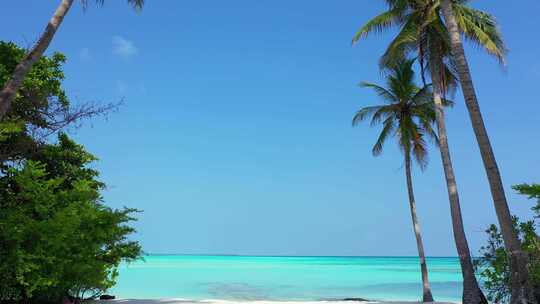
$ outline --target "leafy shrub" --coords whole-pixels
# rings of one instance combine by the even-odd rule
[[[510,283],[509,260],[504,245],[502,236],[496,225],[491,225],[486,231],[489,236],[487,245],[481,248],[481,256],[478,260],[477,264],[480,275],[483,279],[487,294],[489,300],[498,303],[508,303],[510,296]],[[531,198],[537,200],[537,205],[532,208],[535,215],[534,219],[529,221],[523,222],[514,216],[514,226],[522,243],[522,249],[529,257],[529,268],[530,280],[536,293],[537,301],[540,301],[540,239],[536,231],[539,226],[540,210],[540,185],[536,184],[529,185],[523,184],[512,187],[522,195],[527,195]]]
[[[104,186],[95,180],[95,171],[82,167],[91,157],[80,146],[76,145],[64,135],[60,135],[59,144],[48,146],[44,151],[42,161],[28,160],[22,167],[12,167],[0,180],[0,241],[3,245],[0,249],[0,299],[24,299],[46,301],[59,300],[68,295],[81,298],[98,294],[113,286],[117,273],[116,268],[123,259],[129,261],[137,258],[141,252],[140,245],[126,238],[135,230],[126,224],[133,220],[132,215],[134,209],[113,210],[103,205],[99,191]]]

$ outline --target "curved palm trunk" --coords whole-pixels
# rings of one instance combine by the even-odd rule
[[[487,300],[480,288],[476,278],[467,239],[464,229],[459,198],[448,142],[445,121],[441,92],[443,92],[438,69],[437,61],[431,61],[435,63],[430,65],[430,72],[433,83],[434,101],[436,109],[436,118],[439,141],[439,145],[448,192],[452,222],[453,232],[456,247],[458,252],[463,278],[463,291],[462,300],[463,304],[487,304]]]
[[[13,101],[14,100],[19,89],[22,86],[24,79],[35,63],[43,54],[48,47],[61,23],[72,5],[73,0],[62,0],[38,41],[23,58],[21,62],[16,67],[10,79],[6,83],[3,89],[0,93],[0,119],[2,119],[10,108]]]
[[[421,269],[422,280],[423,286],[423,302],[432,302],[434,301],[431,290],[428,277],[428,273],[424,250],[423,241],[421,235],[420,227],[416,211],[416,205],[414,195],[412,182],[411,167],[411,161],[409,152],[405,152],[405,163],[407,186],[410,208],[413,225],[416,239]]]
[[[483,121],[475,90],[456,21],[451,6],[450,0],[443,0],[441,3],[443,13],[450,36],[452,52],[453,56],[457,63],[457,69],[465,101],[479,148],[488,179],[498,220],[501,230],[506,250],[509,256],[511,275],[510,279],[511,299],[510,303],[515,304],[536,303],[533,291],[530,284],[527,266],[528,258],[521,248],[521,244],[514,229],[511,214],[509,210],[501,177],[488,134]]]

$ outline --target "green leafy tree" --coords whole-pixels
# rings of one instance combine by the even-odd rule
[[[16,162],[24,159],[37,150],[39,145],[45,142],[48,137],[63,129],[78,127],[83,120],[96,116],[104,115],[117,108],[118,104],[112,103],[101,106],[93,103],[84,103],[76,105],[71,104],[61,85],[65,76],[61,68],[66,60],[65,56],[59,53],[55,53],[48,57],[41,57],[34,65],[32,69],[27,75],[12,106],[0,124],[0,167],[11,162]],[[14,43],[0,41],[0,84],[5,83],[8,79],[20,60],[24,57],[25,51]]]
[[[50,57],[41,57],[28,74],[12,106],[0,124],[0,274],[0,303],[57,303],[67,296],[78,298],[92,297],[111,287],[115,281],[118,266],[121,261],[132,261],[140,256],[141,249],[138,243],[128,239],[135,230],[129,225],[133,220],[134,209],[113,210],[103,203],[101,193],[105,186],[99,179],[99,172],[90,166],[97,159],[60,131],[80,122],[84,118],[106,113],[111,108],[87,104],[72,107],[61,85],[64,76],[60,67],[66,58],[60,54],[54,54]],[[6,82],[20,57],[24,55],[24,50],[11,43],[0,42],[0,79]],[[49,135],[58,133],[56,140]]]
[[[481,256],[477,266],[479,274],[483,277],[488,296],[491,301],[498,303],[508,303],[511,299],[511,269],[509,256],[504,246],[504,242],[502,234],[496,225],[491,225],[486,231],[488,235],[488,244],[480,249]],[[522,245],[522,249],[528,256],[528,273],[534,296],[536,301],[540,301],[540,238],[536,232],[540,225],[540,190],[540,184],[520,184],[512,187],[521,194],[529,196],[532,199],[536,199],[536,205],[531,208],[534,213],[534,219],[529,221],[521,221],[516,217],[513,218],[514,229],[518,232],[518,236]]]
[[[0,293],[0,299],[7,300],[21,299],[30,302],[60,301],[64,296],[84,297],[97,294],[111,287],[116,276],[116,269],[121,260],[130,261],[140,256],[140,246],[126,237],[135,230],[126,224],[133,220],[131,215],[135,209],[113,210],[103,205],[99,191],[105,186],[97,180],[97,171],[86,168],[94,158],[62,133],[57,144],[45,146],[34,158],[26,160],[22,166],[11,167],[0,179],[0,242],[5,245],[0,250],[2,276],[0,290],[7,291],[7,295]]]
[[[446,94],[453,91],[457,84],[456,70],[457,66],[454,58],[451,53],[450,35],[444,24],[439,1],[419,0],[386,0],[388,10],[375,17],[362,26],[353,38],[353,44],[374,32],[381,32],[394,27],[400,28],[398,33],[390,43],[380,60],[381,67],[384,68],[412,54],[418,56],[422,75],[427,67],[433,86],[433,95],[436,108],[436,118],[440,152],[447,185],[455,244],[459,255],[463,278],[463,303],[487,303],[475,277],[473,264],[467,239],[464,230],[457,184],[453,168],[448,140],[444,115],[443,102]],[[466,6],[468,1],[454,1],[453,9],[459,20],[458,27],[459,32],[483,48],[491,55],[502,61],[506,52],[501,36],[497,29],[495,19],[487,13]]]
[[[416,160],[422,170],[427,164],[427,148],[425,138],[427,137],[437,141],[437,137],[432,127],[435,120],[435,109],[432,92],[429,85],[421,88],[415,84],[415,73],[413,69],[414,60],[403,60],[391,68],[387,77],[387,88],[367,82],[360,83],[362,87],[373,89],[386,104],[364,107],[358,111],[353,120],[353,126],[371,117],[371,126],[382,124],[382,130],[372,150],[374,156],[380,155],[387,140],[391,137],[395,137],[404,156],[406,181],[411,215],[420,262],[423,287],[423,302],[434,302],[429,282],[428,272],[420,226],[416,210],[416,205],[413,188],[412,175],[412,159]],[[450,105],[451,101],[445,101],[446,105]]]
[[[33,65],[42,57],[53,39],[58,29],[61,25],[65,16],[66,16],[73,4],[74,0],[61,0],[59,5],[39,38],[32,48],[20,59],[12,73],[4,84],[1,92],[0,90],[0,119],[1,121],[9,110],[28,73],[32,70]],[[127,2],[137,10],[141,9],[144,3],[144,0],[127,0]],[[84,7],[87,5],[88,0],[80,0]],[[96,4],[103,4],[105,0],[96,0]]]

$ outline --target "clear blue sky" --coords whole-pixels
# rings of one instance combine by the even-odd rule
[[[73,102],[94,101],[109,102],[125,97],[126,105],[107,120],[97,119],[72,135],[101,159],[96,165],[110,189],[105,193],[106,203],[117,208],[124,205],[141,209],[138,238],[147,252],[309,255],[416,255],[416,251],[406,197],[402,158],[395,144],[390,143],[381,157],[373,158],[369,152],[379,130],[366,127],[351,129],[350,119],[357,108],[378,102],[372,93],[355,86],[360,80],[381,81],[376,62],[390,36],[375,37],[353,48],[349,41],[359,25],[385,8],[381,1],[236,0],[228,1],[149,1],[139,15],[121,1],[107,1],[103,9],[91,4],[85,13],[77,1],[49,49],[67,54],[65,86]],[[516,3],[497,1],[472,3],[497,15],[510,50],[507,69],[501,69],[494,60],[471,48],[467,49],[485,118],[501,168],[512,210],[519,215],[526,216],[532,203],[515,195],[509,186],[522,182],[540,182],[540,115],[537,88],[540,84],[540,44],[535,33],[540,27],[540,1],[526,0]],[[457,106],[448,113],[448,128],[462,202],[466,229],[474,253],[484,240],[484,227],[496,221],[487,183],[461,96],[456,96]],[[428,255],[456,255],[451,233],[448,203],[438,151],[432,151],[428,171],[414,174],[419,213]],[[0,38],[28,46],[35,41],[59,1],[5,1],[0,20]]]

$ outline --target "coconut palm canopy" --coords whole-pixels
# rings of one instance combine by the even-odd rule
[[[362,82],[359,86],[373,89],[385,104],[365,107],[359,110],[353,118],[353,125],[357,125],[370,117],[372,126],[382,124],[382,130],[372,150],[374,156],[380,155],[383,149],[384,144],[389,137],[396,136],[398,140],[399,146],[403,153],[411,153],[422,169],[427,163],[427,154],[426,137],[437,142],[437,136],[433,126],[436,116],[430,84],[420,88],[415,83],[415,73],[413,69],[414,59],[405,59],[390,68],[385,87],[369,82]],[[452,105],[451,101],[445,99],[445,105]]]
[[[388,67],[412,54],[418,56],[423,78],[425,68],[434,63],[436,58],[442,58],[441,77],[445,90],[452,90],[457,86],[456,65],[450,55],[451,49],[448,31],[444,24],[439,0],[386,0],[388,10],[373,18],[363,25],[351,40],[355,43],[373,33],[379,33],[394,27],[399,27],[399,31],[387,48],[380,60],[381,67]],[[454,0],[453,8],[459,28],[465,38],[483,49],[503,64],[507,51],[495,19],[492,15],[470,7],[467,0]]]

